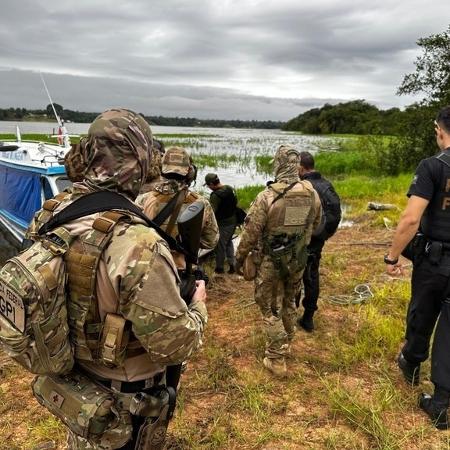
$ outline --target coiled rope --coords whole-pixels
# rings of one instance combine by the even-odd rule
[[[357,284],[354,289],[355,294],[351,295],[333,295],[325,298],[326,300],[333,304],[345,306],[355,304],[361,304],[366,302],[369,298],[374,297],[374,295],[371,290],[369,284]]]

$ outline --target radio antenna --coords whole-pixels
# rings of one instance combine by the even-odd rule
[[[64,141],[59,143],[63,143],[65,148],[70,148],[70,140],[65,126],[61,119],[58,115],[55,108],[44,78],[42,72],[39,72],[42,81],[46,92],[56,119],[59,126],[59,130]]]

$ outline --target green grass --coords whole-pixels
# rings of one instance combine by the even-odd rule
[[[217,135],[207,134],[197,134],[185,133],[187,134],[181,133],[155,133],[154,136],[159,139],[170,138],[192,139],[193,138],[212,138],[217,137]]]
[[[248,161],[246,159],[240,158],[236,155],[222,154],[213,155],[209,154],[204,154],[201,153],[193,155],[194,162],[198,169],[202,169],[206,167],[210,167],[215,169],[227,167],[231,163],[235,164],[238,163],[244,165],[248,165]]]
[[[399,438],[388,428],[383,415],[384,410],[388,407],[392,399],[388,399],[386,402],[382,403],[369,399],[363,398],[359,395],[360,389],[349,389],[336,384],[323,381],[328,393],[328,397],[331,409],[335,416],[342,418],[351,426],[358,429],[366,434],[374,445],[372,448],[387,450],[401,450]]]
[[[237,188],[236,190],[239,206],[247,210],[255,199],[259,192],[260,192],[264,189],[264,185],[250,185],[245,187]]]
[[[347,200],[352,199],[374,199],[382,197],[385,201],[401,193],[406,198],[406,193],[413,177],[412,174],[402,174],[397,176],[381,176],[376,178],[363,175],[354,175],[345,177],[333,178],[332,181],[337,193],[343,198]]]
[[[49,142],[47,143],[57,143],[57,137],[51,137],[51,135],[44,134],[38,133],[22,133],[21,136],[22,141]],[[15,134],[11,133],[2,133],[0,136],[0,141],[15,141],[17,138]],[[70,136],[71,143],[78,143],[81,137],[77,136],[71,137]]]

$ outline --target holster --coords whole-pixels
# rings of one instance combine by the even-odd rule
[[[160,409],[157,416],[147,416],[146,413],[152,411],[147,411],[145,406],[143,410],[138,406],[135,412],[135,415],[143,415],[147,418],[139,430],[135,446],[135,450],[161,450],[164,446],[167,430],[170,419],[172,418],[175,407],[176,393],[172,387],[162,387],[157,394],[155,393],[152,394],[153,400],[155,399],[159,400]],[[144,396],[141,400],[145,400]],[[141,393],[141,395],[147,395],[142,393]],[[141,404],[144,405],[145,401]]]
[[[428,261],[433,265],[438,265],[441,261],[443,253],[443,243],[438,241],[429,241],[426,246],[426,248],[425,252],[427,256]]]
[[[423,257],[425,253],[425,249],[427,244],[427,238],[419,231],[413,238],[406,246],[402,252],[402,256],[417,264]]]

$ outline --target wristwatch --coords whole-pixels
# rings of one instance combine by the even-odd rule
[[[384,263],[390,265],[394,265],[398,263],[398,256],[397,258],[392,260],[388,258],[388,254],[385,254],[384,257]]]

